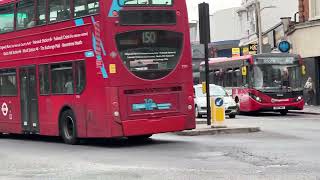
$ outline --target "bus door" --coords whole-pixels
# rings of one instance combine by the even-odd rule
[[[31,132],[38,133],[39,131],[38,110],[38,100],[37,93],[36,72],[36,66],[29,66],[27,67],[21,67],[20,70],[20,94],[21,110],[22,130],[26,132]]]

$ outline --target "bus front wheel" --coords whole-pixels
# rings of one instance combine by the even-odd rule
[[[74,145],[78,143],[79,141],[77,137],[76,119],[75,118],[74,113],[69,109],[70,110],[65,110],[62,114],[60,118],[60,133],[63,139],[66,144]]]
[[[287,115],[288,111],[289,110],[283,110],[279,112],[281,113],[280,114],[283,116]]]

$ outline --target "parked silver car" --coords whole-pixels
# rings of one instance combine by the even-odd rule
[[[212,84],[210,84],[210,96],[213,97],[218,97],[223,98],[224,102],[225,111],[226,115],[230,117],[231,118],[235,118],[238,113],[238,107],[236,103],[232,97],[228,95],[224,88],[223,87]],[[203,94],[202,87],[202,85],[200,84],[194,86],[194,91],[195,97],[194,95],[195,107],[195,113],[196,117],[202,117],[202,116],[207,114],[206,94]]]

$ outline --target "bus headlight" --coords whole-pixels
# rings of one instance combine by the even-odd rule
[[[192,110],[193,106],[192,105],[188,105],[188,110]]]
[[[296,102],[298,102],[302,100],[303,99],[302,96],[298,96],[300,97],[297,97]]]
[[[260,97],[256,97],[256,99],[259,103],[260,102],[262,101]]]
[[[253,99],[258,102],[262,102],[262,99],[259,97],[251,93],[249,93],[249,96]]]

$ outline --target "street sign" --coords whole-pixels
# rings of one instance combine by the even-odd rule
[[[202,82],[202,93],[205,94],[206,94],[207,90],[206,92],[206,82]]]
[[[239,57],[240,55],[240,48],[232,48],[232,57]]]
[[[223,106],[224,101],[223,100],[222,98],[216,98],[215,103],[216,106],[219,107]]]
[[[289,52],[291,48],[291,44],[287,41],[281,41],[278,46],[279,51],[283,53],[288,53]]]
[[[242,51],[243,55],[249,55],[249,48],[248,47],[244,47]]]
[[[225,120],[225,111],[224,102],[223,98],[217,98],[211,97],[211,119],[212,123],[215,127],[217,125],[219,126],[223,125],[223,124]]]
[[[303,76],[306,75],[306,66],[304,65],[302,65],[301,69],[302,71],[301,72]]]
[[[240,69],[242,69],[242,76],[247,76],[247,68],[248,67],[244,66]]]

